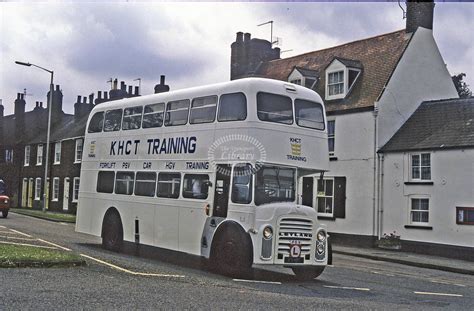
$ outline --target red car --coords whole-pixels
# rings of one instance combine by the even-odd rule
[[[0,178],[0,211],[1,211],[4,218],[6,218],[8,215],[9,210],[10,206],[10,198],[7,196],[6,191],[6,186],[4,182]]]

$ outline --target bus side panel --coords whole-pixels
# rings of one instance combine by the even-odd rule
[[[190,206],[186,207],[183,206],[179,207],[179,251],[190,253],[196,255],[201,255],[201,239],[207,217],[204,206],[209,202],[203,201],[201,202],[190,202]]]
[[[167,202],[168,200],[163,199],[163,201],[155,205],[155,213],[154,220],[155,226],[154,241],[154,245],[159,247],[177,250],[178,248],[178,225],[179,209],[176,205],[176,200],[168,199],[172,202]]]

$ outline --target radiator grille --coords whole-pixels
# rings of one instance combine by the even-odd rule
[[[285,257],[289,255],[290,251],[290,245],[295,242],[301,245],[301,254],[302,256],[310,254],[313,230],[313,223],[311,219],[299,218],[291,218],[287,217],[281,219],[279,223],[278,231],[278,248],[277,252]]]

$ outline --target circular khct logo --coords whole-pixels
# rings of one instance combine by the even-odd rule
[[[231,174],[231,164],[236,163],[252,163],[252,166],[245,169],[235,170],[234,174],[244,176],[253,174],[261,168],[266,158],[266,152],[263,145],[256,138],[242,134],[231,134],[219,138],[213,142],[208,151],[208,158],[212,166],[216,169],[218,173],[224,174],[230,176]]]

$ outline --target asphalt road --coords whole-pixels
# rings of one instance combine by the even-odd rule
[[[12,213],[6,219],[0,218],[0,225],[68,248],[79,254],[85,254],[88,265],[84,267],[42,269],[36,268],[0,269],[0,310],[9,309],[205,309],[324,309],[332,310],[347,309],[395,310],[404,309],[427,310],[445,309],[456,310],[472,310],[474,306],[474,276],[413,267],[335,254],[333,266],[328,267],[318,279],[308,282],[299,282],[293,278],[290,270],[282,268],[254,269],[252,274],[241,280],[212,273],[201,267],[199,259],[177,254],[165,254],[161,251],[148,252],[138,257],[131,253],[114,253],[100,249],[100,239],[74,232],[74,225],[50,222]]]

